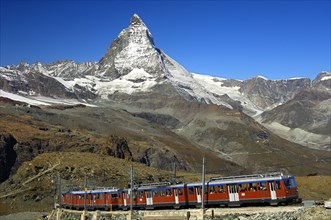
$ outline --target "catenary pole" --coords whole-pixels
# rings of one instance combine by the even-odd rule
[[[85,171],[84,185],[84,192],[85,190],[84,197],[84,211],[86,211],[86,201],[87,197],[86,199],[87,195],[86,196],[87,192],[87,176]]]
[[[53,201],[54,209],[56,209],[56,202],[57,188],[57,177],[58,176],[54,175],[54,181],[53,179],[54,183],[53,186],[54,184],[54,190]]]
[[[58,174],[59,176],[58,175],[59,183],[59,205],[61,209],[62,207],[62,197],[61,193],[62,189],[61,182],[61,178],[60,174]]]
[[[131,165],[130,176],[130,181],[131,179],[130,184],[130,217],[132,220],[133,208],[133,165]]]
[[[205,157],[203,157],[203,161],[202,172],[202,203],[201,208],[204,209],[204,204],[205,206],[204,202],[205,186]]]
[[[173,182],[175,185],[177,181],[176,178],[176,162],[174,162],[174,173]]]

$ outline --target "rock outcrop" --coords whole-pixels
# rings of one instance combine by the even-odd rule
[[[17,156],[16,151],[15,153],[14,147],[17,142],[15,138],[11,135],[7,133],[3,133],[1,134],[0,135],[0,182],[7,180],[11,173],[12,167],[14,166]]]

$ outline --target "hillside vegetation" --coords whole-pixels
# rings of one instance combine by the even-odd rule
[[[53,206],[53,198],[56,184],[59,189],[59,177],[61,177],[61,188],[63,191],[74,188],[83,189],[85,176],[86,175],[89,187],[127,187],[130,181],[130,167],[133,166],[134,172],[134,177],[137,182],[169,181],[173,181],[173,172],[158,169],[126,160],[103,155],[96,155],[92,153],[69,152],[65,153],[44,153],[37,156],[31,161],[24,162],[15,174],[7,181],[0,185],[0,195],[1,215],[14,212],[51,210]],[[312,176],[308,177],[296,177],[300,196],[305,200],[326,200],[331,197],[331,189],[328,187],[331,183],[331,176]],[[195,173],[181,172],[177,172],[178,181],[190,182],[201,180],[201,171]],[[207,179],[218,174],[207,174]]]

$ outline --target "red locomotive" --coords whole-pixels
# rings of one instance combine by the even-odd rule
[[[204,202],[206,207],[235,206],[254,204],[267,204],[274,205],[285,204],[302,201],[299,197],[294,176],[277,173],[272,173],[249,175],[225,177],[212,178],[207,182],[205,182],[205,190]],[[133,209],[178,208],[201,207],[202,199],[202,182],[176,184],[172,184],[168,182],[159,182],[161,183],[143,184],[134,187],[133,192]],[[114,210],[118,209],[127,210],[130,208],[130,199],[131,189],[121,189],[113,188],[111,189],[106,189],[83,191],[71,191],[62,193],[61,198],[61,206],[67,208],[84,209],[99,209]]]

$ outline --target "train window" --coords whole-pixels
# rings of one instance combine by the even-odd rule
[[[255,183],[249,183],[249,191],[256,191],[257,189],[257,184]]]
[[[189,189],[189,194],[192,195],[194,194],[194,190],[191,186]]]
[[[266,182],[259,182],[259,190],[267,190],[267,186]]]
[[[280,182],[281,181],[276,181],[275,184],[275,189],[277,190],[281,189]]]
[[[157,190],[154,190],[153,193],[153,197],[158,197],[158,193],[159,194]]]
[[[288,189],[292,187],[292,181],[290,179],[286,179],[285,181],[284,179],[285,188]]]
[[[139,191],[138,193],[138,197],[143,198],[144,196],[144,191]]]
[[[209,189],[209,193],[212,194],[216,193],[215,186],[210,186]]]
[[[160,196],[164,196],[165,194],[165,190],[160,190]]]
[[[201,188],[199,187],[195,187],[196,189],[197,195],[200,195]]]
[[[238,192],[246,191],[243,189],[243,188],[242,184],[238,184]]]
[[[292,178],[290,179],[291,183],[291,187],[294,188],[296,187],[296,183],[294,178]]]
[[[219,185],[218,188],[218,192],[220,193],[224,193],[225,192],[225,188],[224,185]]]
[[[247,190],[248,186],[248,184],[239,184],[238,189],[239,192],[245,192]]]
[[[166,195],[169,196],[173,195],[172,194],[170,189],[167,189],[166,191]]]
[[[179,188],[178,190],[178,194],[181,195],[183,194],[182,189]]]
[[[114,199],[118,198],[118,194],[112,194],[112,199]]]

